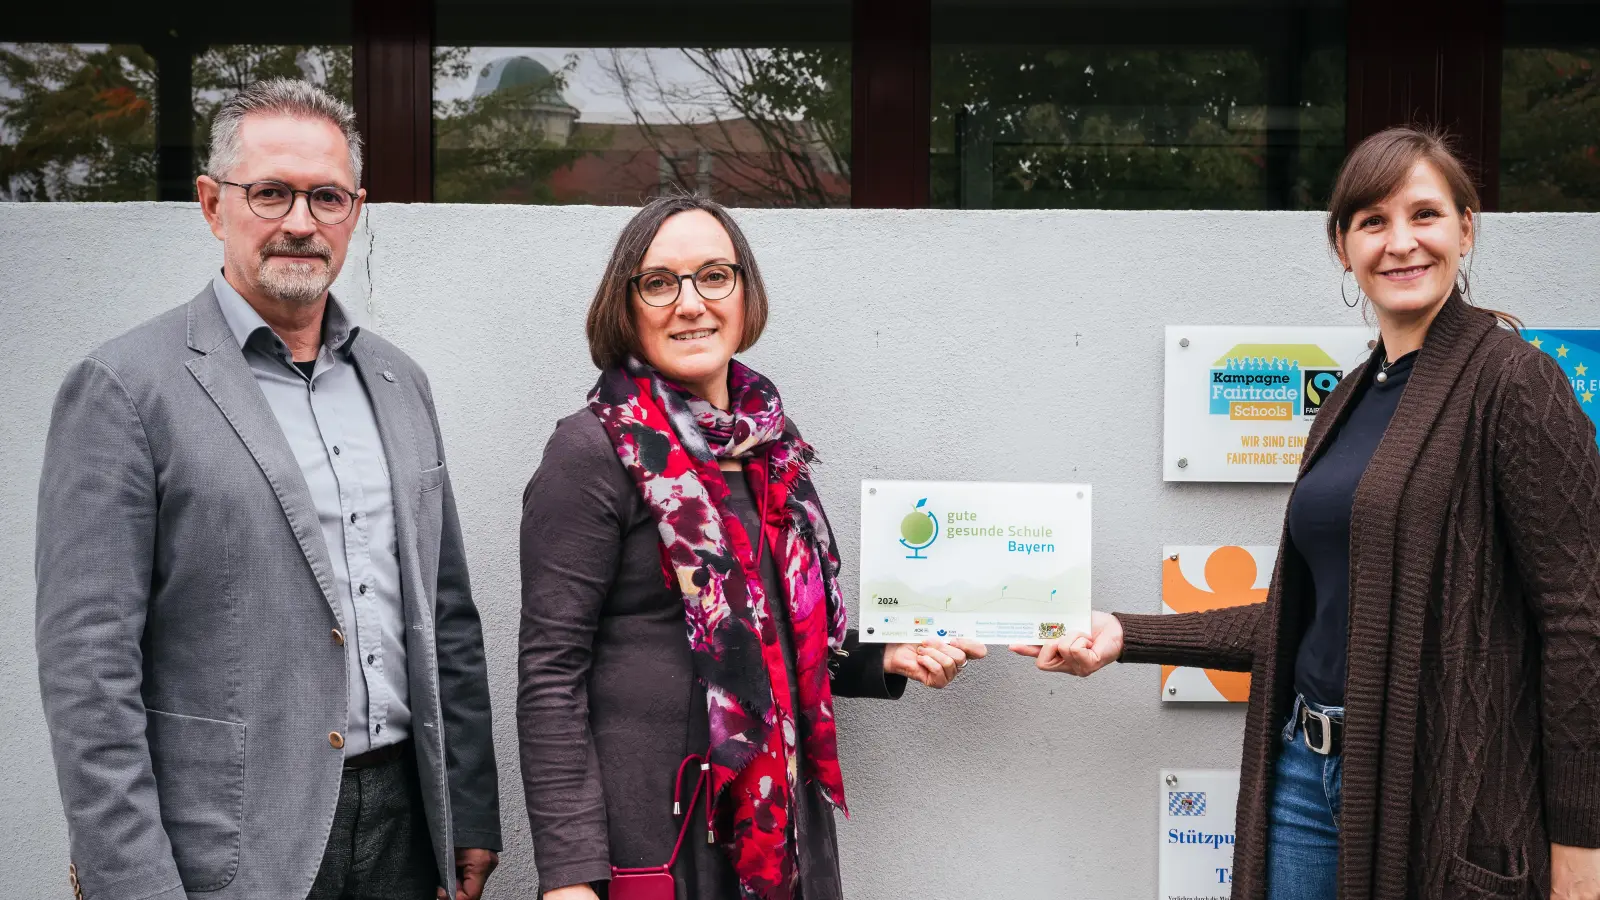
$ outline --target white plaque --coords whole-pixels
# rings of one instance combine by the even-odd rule
[[[1313,418],[1337,383],[1370,355],[1368,343],[1376,337],[1373,330],[1361,327],[1167,326],[1165,342],[1164,442],[1164,476],[1166,481],[1293,482]]]
[[[1228,900],[1231,894],[1232,868],[1239,775],[1237,770],[1207,770],[1176,769],[1161,771],[1159,789],[1160,819],[1158,900]]]
[[[861,483],[860,636],[866,642],[891,642],[968,637],[987,643],[1038,643],[1089,629],[1091,488],[1084,484],[870,481]]]

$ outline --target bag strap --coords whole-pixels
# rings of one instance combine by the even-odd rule
[[[673,817],[682,816],[683,820],[670,858],[664,865],[632,868],[611,866],[612,875],[645,874],[661,872],[671,872],[677,861],[692,820],[692,813],[703,791],[706,797],[705,814],[708,844],[715,842],[712,795],[713,784],[710,771],[709,757],[698,754],[688,754],[680,764],[674,783]],[[697,766],[699,770],[689,801],[687,810],[683,808],[681,791],[684,774],[692,765]]]

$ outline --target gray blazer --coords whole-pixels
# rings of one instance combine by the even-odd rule
[[[87,900],[303,898],[318,872],[340,788],[343,755],[329,740],[347,725],[347,676],[330,564],[313,501],[294,457],[208,285],[195,299],[102,346],[70,370],[57,396],[47,443],[38,507],[36,640],[42,693],[78,881]],[[390,468],[408,637],[408,675],[417,763],[440,879],[454,897],[454,847],[501,848],[498,795],[480,620],[470,595],[462,538],[429,386],[423,371],[395,347],[365,329],[353,344],[355,363],[372,402]]]

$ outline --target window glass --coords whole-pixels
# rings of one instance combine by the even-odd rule
[[[0,201],[104,201],[193,199],[193,179],[205,165],[210,123],[223,100],[252,80],[279,75],[311,79],[345,100],[351,100],[350,12],[347,0],[325,3],[312,20],[282,21],[245,8],[215,7],[198,16],[194,9],[170,5],[113,4],[89,0],[69,8],[29,3],[0,17]]]
[[[123,201],[156,199],[155,113],[157,73],[154,58],[137,45],[28,42],[0,44],[0,201]]]
[[[699,190],[731,206],[840,207],[849,204],[850,59],[847,3],[700,5],[664,20],[648,11],[605,2],[521,11],[496,6],[494,17],[474,4],[440,3],[434,63],[434,196],[437,201],[630,205],[668,189]],[[704,46],[707,22],[716,22],[716,46]]]
[[[352,48],[348,45],[305,45],[225,44],[211,46],[195,56],[192,65],[192,105],[194,120],[194,175],[203,172],[209,156],[210,129],[220,107],[227,99],[252,82],[273,77],[299,78],[313,82],[347,103],[353,103],[352,72]]]
[[[1313,209],[1324,206],[1345,147],[1344,13],[1338,4],[1103,3],[1055,2],[999,10],[973,0],[938,2],[933,7],[931,198],[933,206],[969,208],[1174,208]]]
[[[1600,211],[1600,9],[1571,3],[1523,3],[1512,0],[1506,4],[1506,45],[1502,54],[1499,209],[1510,211]]]

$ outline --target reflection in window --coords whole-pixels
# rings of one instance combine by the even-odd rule
[[[131,4],[84,0],[73,5],[13,4],[0,19],[0,201],[50,201],[191,200],[194,196],[194,179],[206,162],[211,121],[223,101],[247,83],[271,76],[301,77],[316,82],[347,101],[353,96],[349,0],[325,0],[315,17],[263,16],[258,8],[213,6],[200,15],[184,4]]]
[[[1214,4],[1188,4],[1181,10],[1127,10],[1058,3],[1014,17],[987,13],[972,3],[935,3],[932,70],[932,206],[975,208],[1170,208],[1315,209],[1324,206],[1345,147],[1343,16],[1330,4],[1318,9],[1226,9]]]
[[[53,43],[0,43],[0,201],[119,201],[156,199],[155,110],[157,77],[155,59],[137,45]]]
[[[704,192],[727,204],[749,206],[843,206],[849,204],[849,54],[846,45],[814,48],[546,48],[438,47],[435,52],[435,199],[442,201],[630,205],[673,187]]]
[[[312,82],[348,104],[353,102],[352,75],[352,48],[348,45],[305,45],[224,44],[210,46],[193,58],[192,85],[194,124],[194,173],[198,175],[204,171],[208,158],[211,125],[222,104],[244,87],[256,81],[276,77],[298,78]]]
[[[1600,39],[1595,46],[1570,48],[1507,47],[1503,52],[1500,175],[1500,209],[1507,211],[1600,211]]]

